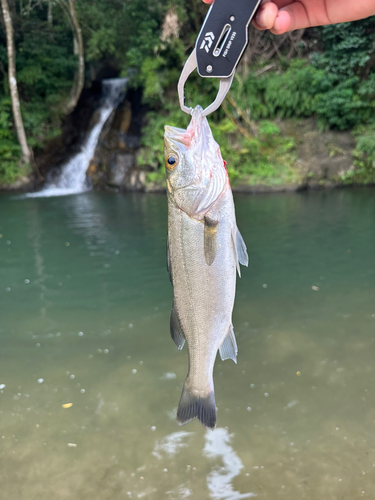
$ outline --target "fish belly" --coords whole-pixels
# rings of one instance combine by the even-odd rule
[[[219,219],[216,244],[216,255],[211,266],[206,263],[204,251],[204,222],[190,217],[182,211],[170,199],[169,206],[169,215],[168,236],[174,298],[174,307],[187,343],[189,355],[189,372],[185,387],[194,395],[204,397],[213,391],[212,373],[217,352],[231,327],[233,306],[235,297],[236,269],[235,253],[232,238],[232,226],[236,227],[232,195],[229,191],[222,195],[218,211]]]

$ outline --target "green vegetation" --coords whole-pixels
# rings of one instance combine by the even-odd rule
[[[296,140],[280,130],[279,120],[314,117],[320,130],[354,130],[357,146],[353,154],[353,169],[340,178],[345,183],[360,183],[365,184],[374,182],[374,165],[375,81],[375,19],[371,18],[358,22],[307,30],[297,44],[291,35],[277,38],[278,47],[271,59],[265,59],[261,56],[254,56],[254,47],[250,47],[252,61],[250,65],[243,61],[240,66],[228,97],[220,110],[209,118],[216,139],[228,164],[228,172],[233,182],[275,185],[301,181],[297,163]],[[175,81],[162,78],[168,57],[177,59],[181,52],[175,41],[168,49],[164,46],[160,48],[160,58],[153,60],[152,66],[146,59],[140,66],[140,73],[144,78],[145,99],[155,108],[149,112],[144,130],[143,149],[140,155],[140,164],[163,170],[162,136],[164,123],[177,126],[187,126],[187,117],[181,117],[174,88]],[[213,101],[217,88],[212,82],[192,76],[187,86],[187,101],[190,106],[199,103],[203,106]],[[272,35],[261,33],[255,41],[256,48],[268,46],[264,38],[272,39]],[[163,176],[152,172],[149,176],[150,182],[158,182]],[[182,27],[180,33],[185,33]]]
[[[375,65],[375,17],[358,22],[318,28],[275,37],[268,33],[252,31],[250,46],[238,69],[231,91],[220,110],[209,117],[216,139],[228,164],[228,172],[233,182],[262,183],[273,185],[298,181],[296,138],[286,134],[282,119],[301,119],[313,117],[321,130],[352,130],[358,144],[354,152],[354,168],[342,178],[343,182],[369,183],[374,181]],[[75,0],[75,7],[83,34],[86,66],[86,82],[102,63],[110,64],[124,76],[133,67],[132,85],[143,89],[143,100],[149,107],[144,126],[143,145],[138,157],[139,165],[150,167],[149,181],[160,183],[163,176],[162,129],[166,123],[182,127],[187,125],[189,118],[180,112],[177,101],[176,84],[182,65],[193,46],[207,8],[200,0],[181,0],[158,3],[153,0]],[[60,134],[69,98],[77,73],[77,57],[74,52],[72,25],[62,6],[65,0],[15,0],[9,3],[12,12],[15,35],[17,74],[22,110],[28,142],[38,156],[50,139]],[[21,173],[18,167],[19,149],[13,123],[7,80],[7,65],[5,34],[1,25],[0,39],[0,184],[14,182]],[[199,103],[204,106],[213,101],[218,83],[192,75],[187,84],[187,101],[191,106]]]
[[[3,183],[14,183],[18,176],[18,160],[20,153],[20,148],[14,138],[12,130],[12,114],[10,98],[3,98],[0,102],[0,177]]]
[[[373,124],[367,127],[360,126],[353,132],[357,138],[357,144],[355,150],[353,151],[354,163],[355,168],[347,172],[347,173],[342,179],[345,184],[357,183],[364,184],[375,184],[375,125]]]

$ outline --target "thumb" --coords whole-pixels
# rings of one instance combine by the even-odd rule
[[[293,3],[279,10],[277,17],[276,17],[274,25],[271,31],[274,34],[280,35],[286,32],[309,27],[315,25],[310,22],[308,14],[306,9],[301,2],[293,2]]]

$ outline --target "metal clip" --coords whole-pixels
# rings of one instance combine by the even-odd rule
[[[185,84],[189,76],[197,67],[196,53],[195,48],[187,60],[182,71],[178,84],[178,93],[180,106],[182,111],[188,114],[192,113],[193,108],[185,106],[185,94],[184,90]],[[218,109],[225,98],[231,86],[234,76],[234,71],[231,76],[227,78],[221,78],[218,92],[216,97],[213,103],[203,110],[203,116],[206,116]]]

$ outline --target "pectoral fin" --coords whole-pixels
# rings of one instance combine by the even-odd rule
[[[237,225],[232,232],[232,239],[235,251],[236,257],[236,263],[239,276],[241,277],[240,267],[239,264],[243,265],[247,267],[248,265],[248,258],[247,249],[244,241],[237,227]]]
[[[224,340],[219,350],[220,356],[223,361],[227,359],[232,359],[237,364],[237,355],[238,351],[235,336],[233,329],[233,325],[230,325],[227,335]]]
[[[210,266],[214,261],[216,255],[217,247],[217,238],[218,220],[213,219],[207,216],[204,219],[204,252],[206,263]]]
[[[180,351],[183,347],[185,343],[185,338],[180,322],[177,312],[174,305],[173,305],[171,314],[170,323],[170,330],[171,336]]]

